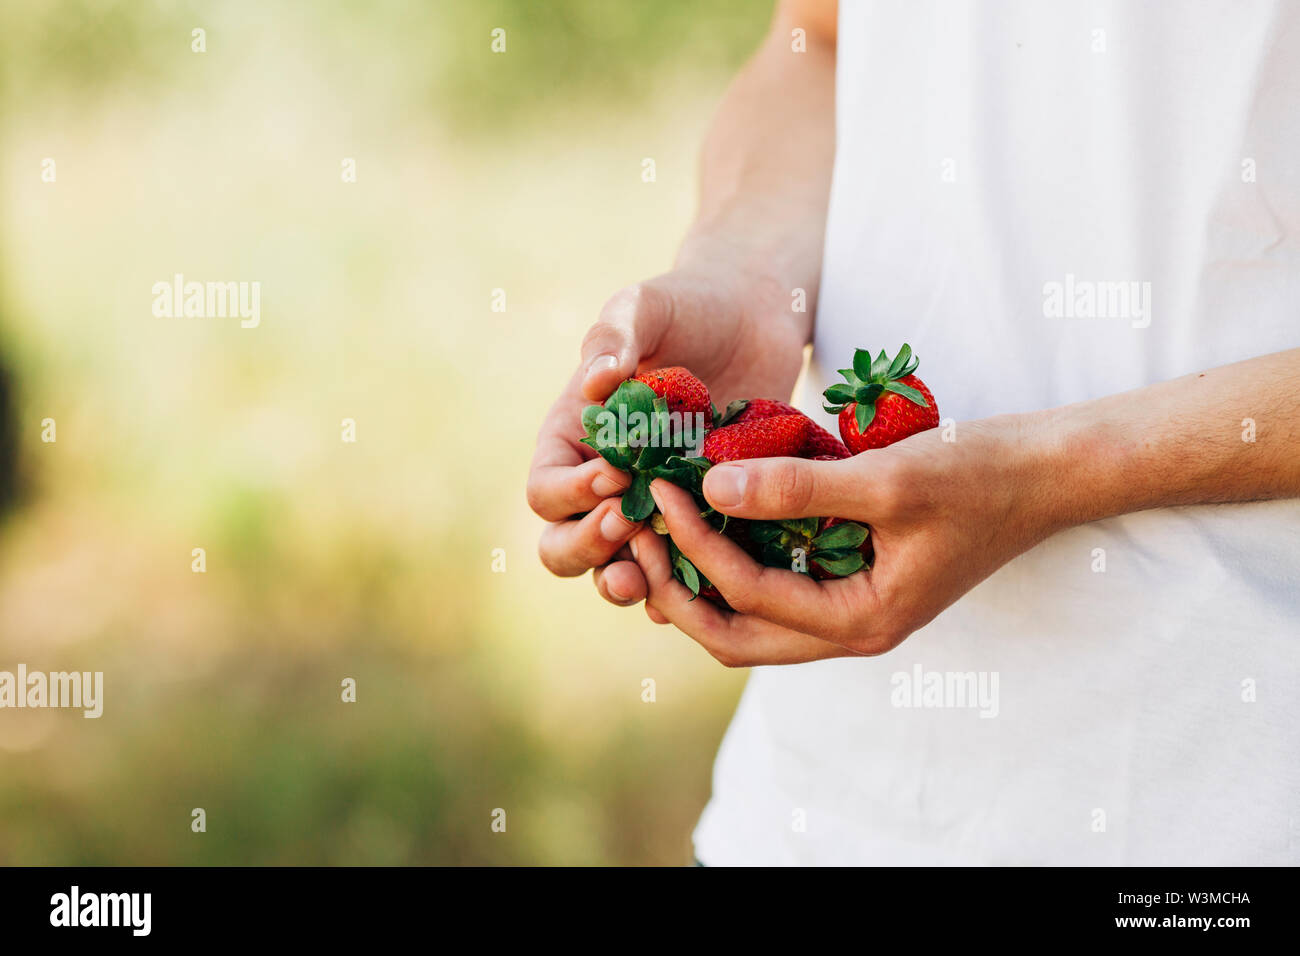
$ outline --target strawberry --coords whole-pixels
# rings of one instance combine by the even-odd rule
[[[805,415],[802,411],[785,402],[771,399],[752,399],[733,402],[727,409],[719,424],[726,425],[790,414]],[[809,419],[809,435],[803,446],[797,453],[798,457],[811,458],[829,455],[838,458],[850,458],[851,452],[843,443],[823,427]]]
[[[797,455],[807,439],[810,421],[801,414],[787,414],[715,428],[704,441],[702,456],[713,464],[729,461],[771,457],[787,457]]]
[[[700,380],[685,368],[676,366],[656,369],[636,375],[633,379],[650,387],[654,394],[666,400],[669,411],[688,415],[699,413],[703,415],[706,428],[713,425],[713,408],[708,390]]]
[[[939,414],[933,395],[920,379],[912,374],[918,365],[909,345],[904,344],[892,362],[883,351],[873,360],[868,350],[856,350],[852,368],[840,370],[848,382],[833,385],[825,390],[826,411],[839,415],[839,430],[845,444],[853,454],[886,446],[922,431],[938,426]]]
[[[653,479],[662,477],[697,493],[700,476],[709,463],[697,455],[714,412],[705,386],[683,368],[664,368],[621,383],[603,404],[584,407],[580,420],[587,435],[580,440],[616,468],[628,472],[632,480],[621,500],[621,512],[629,521],[642,521],[651,515],[655,506],[648,489]]]
[[[826,430],[815,423],[811,423],[810,436],[800,453],[801,457],[817,460],[839,460],[851,457],[852,453],[846,445]]]
[[[763,399],[739,400],[728,405],[720,425],[741,423],[746,421],[770,418],[778,415],[797,414],[802,415],[804,413],[788,403],[772,399]]]

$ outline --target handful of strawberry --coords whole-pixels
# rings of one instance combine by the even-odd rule
[[[603,405],[591,405],[583,411],[584,442],[634,479],[622,499],[622,513],[633,522],[650,518],[656,508],[648,486],[659,477],[692,491],[703,517],[765,565],[788,568],[821,579],[845,576],[870,565],[873,554],[868,527],[836,517],[762,521],[735,520],[711,509],[701,493],[703,477],[711,466],[725,462],[766,457],[796,457],[826,461],[843,459],[866,450],[880,448],[938,424],[938,414],[932,393],[914,374],[917,360],[906,343],[892,361],[883,351],[875,358],[862,349],[855,353],[852,369],[841,370],[847,382],[826,389],[827,411],[839,414],[840,440],[785,401],[761,398],[734,401],[720,415],[703,383],[683,367],[649,370],[623,382]],[[668,538],[674,573],[691,591],[725,606],[725,600]]]

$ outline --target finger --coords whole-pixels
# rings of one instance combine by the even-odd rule
[[[539,556],[544,566],[557,576],[568,577],[580,575],[590,569],[607,563],[638,529],[639,523],[630,522],[620,514],[621,498],[605,499],[583,519],[549,524],[543,531],[539,544]]]
[[[548,521],[562,521],[580,513],[589,512],[614,495],[621,495],[632,482],[629,475],[599,457],[576,466],[546,465],[534,468],[529,477],[527,492],[530,506],[539,516]]]
[[[867,521],[871,515],[861,513],[870,493],[869,474],[863,455],[841,461],[818,462],[794,458],[755,459],[716,465],[705,474],[702,491],[710,505],[728,515],[752,519],[782,520],[818,516],[834,516]]]
[[[625,379],[635,374],[640,359],[654,351],[672,319],[673,308],[672,295],[662,286],[649,281],[625,288],[614,295],[603,308],[598,320],[587,333],[582,344],[582,393],[589,401],[602,401]]]
[[[852,655],[848,649],[754,617],[724,611],[703,598],[693,598],[689,590],[673,577],[666,549],[661,537],[644,529],[634,540],[639,562],[645,572],[649,591],[646,606],[652,620],[671,623],[700,644],[718,661],[729,667],[798,663]]]
[[[827,640],[843,639],[854,616],[854,604],[865,596],[860,593],[863,584],[869,585],[869,572],[849,578],[819,583],[808,576],[787,569],[760,566],[732,540],[709,526],[699,515],[694,501],[688,492],[659,478],[651,486],[651,491],[664,517],[669,532],[676,546],[717,589],[732,607],[743,615],[753,615],[782,626]]]
[[[630,483],[629,476],[597,456],[579,441],[583,433],[581,413],[586,404],[579,392],[579,376],[575,374],[565,391],[550,409],[540,428],[527,482],[527,498],[531,508],[547,521],[558,521],[592,509],[603,499],[621,493]]]
[[[670,623],[668,619],[661,613],[648,603],[644,605],[647,616],[653,622],[660,625],[666,625]]]
[[[643,573],[637,564],[630,560],[616,560],[602,567],[598,567],[593,570],[593,581],[600,595],[611,603],[621,606],[627,606],[641,602],[646,597],[647,589]]]

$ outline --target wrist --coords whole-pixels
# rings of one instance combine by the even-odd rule
[[[1087,413],[1078,406],[1067,406],[1020,416],[1022,433],[1034,477],[1033,486],[1042,527],[1049,534],[1132,510],[1124,499],[1123,452],[1112,425]]]
[[[807,317],[810,327],[820,278],[823,238],[823,223],[805,223],[797,212],[774,204],[750,201],[741,205],[729,206],[701,216],[691,227],[679,248],[675,268],[714,273],[721,267],[764,300],[766,306],[792,312],[796,299],[802,300],[806,311],[797,314]]]

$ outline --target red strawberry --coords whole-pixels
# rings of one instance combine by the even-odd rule
[[[658,396],[666,399],[669,412],[677,412],[687,415],[697,413],[704,414],[705,427],[711,427],[713,420],[713,408],[707,388],[696,376],[683,367],[666,367],[641,373],[632,379],[647,385]]]
[[[852,453],[846,445],[826,430],[815,423],[811,423],[810,436],[800,453],[801,457],[817,460],[838,460],[850,457]]]
[[[789,414],[724,426],[710,432],[704,443],[702,456],[714,464],[728,461],[770,457],[787,457],[797,455],[807,438],[809,419],[801,414]]]
[[[728,415],[723,418],[721,424],[733,424],[791,414],[804,415],[802,411],[785,402],[771,399],[752,399],[742,403],[738,402],[728,408]],[[848,458],[852,454],[843,443],[823,427],[809,419],[809,435],[804,445],[797,453],[799,457],[808,458],[829,455],[839,458]]]
[[[839,429],[844,442],[853,454],[883,447],[938,425],[939,414],[933,395],[920,379],[912,374],[918,362],[905,343],[892,362],[883,351],[873,360],[869,352],[860,349],[855,352],[853,368],[840,370],[848,382],[834,385],[825,390],[826,410],[839,415]]]
[[[738,401],[729,406],[721,424],[734,424],[752,420],[769,418],[779,415],[796,414],[800,415],[804,413],[788,403],[776,400],[760,398]]]

